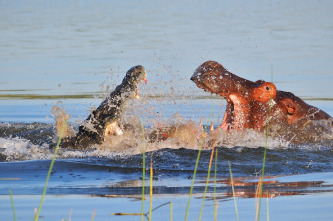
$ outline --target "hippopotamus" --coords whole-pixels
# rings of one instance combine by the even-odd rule
[[[113,135],[120,135],[123,133],[121,129],[118,124],[118,121],[124,109],[125,104],[129,99],[134,97],[138,98],[138,83],[142,81],[147,82],[147,76],[145,68],[141,65],[137,65],[128,70],[121,84],[116,87],[104,101],[100,104],[98,108],[91,113],[84,122],[84,123],[79,126],[79,131],[75,136],[71,137],[65,138],[62,143],[62,147],[68,147],[78,149],[85,149],[90,147],[96,144],[101,144],[105,139],[105,137]]]
[[[198,67],[191,78],[199,88],[201,88],[208,92],[224,97],[227,103],[225,112],[222,123],[220,127],[226,131],[252,129],[264,132],[269,124],[271,134],[280,135],[291,141],[296,142],[308,141],[312,136],[314,131],[311,126],[317,126],[316,130],[319,134],[323,130],[318,130],[318,124],[313,123],[320,121],[329,122],[329,130],[331,130],[331,116],[319,108],[309,105],[300,98],[289,92],[277,90],[275,85],[270,82],[266,82],[262,80],[252,81],[242,78],[228,71],[219,63],[215,61],[207,61]],[[320,128],[326,127],[326,125],[322,125]]]

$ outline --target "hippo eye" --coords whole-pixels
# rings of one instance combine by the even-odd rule
[[[267,86],[266,89],[267,91],[270,90],[270,87]]]

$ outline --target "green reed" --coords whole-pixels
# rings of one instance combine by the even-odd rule
[[[238,211],[237,206],[235,193],[234,189],[234,185],[232,173],[230,161],[228,161],[229,169],[230,176],[232,188],[234,202],[236,217],[237,217],[237,221],[239,221]]]
[[[11,200],[11,204],[13,215],[13,220],[16,221],[16,215],[15,210],[13,197],[12,192],[13,191],[9,190],[10,200]]]
[[[153,154],[151,154],[150,169],[149,196],[150,194],[149,210],[146,214],[144,211],[145,189],[145,168],[146,170],[145,163],[145,155],[146,151],[145,146],[145,139],[143,122],[141,121],[142,130],[143,148],[143,158],[142,162],[143,166],[142,187],[141,213],[121,213],[123,212],[117,213],[113,213],[109,215],[120,216],[141,216],[141,220],[143,221],[145,216],[149,221],[151,220],[152,212],[157,209],[168,204],[170,204],[170,220],[172,221],[172,214],[173,206],[172,202],[168,202],[160,205],[153,209],[152,208],[153,185]]]
[[[149,221],[151,221],[152,209],[152,204],[153,188],[153,159],[152,161],[153,157],[153,154],[151,154],[150,169],[150,196],[149,211]]]
[[[191,185],[189,196],[189,198],[186,211],[185,221],[187,221],[188,217],[189,209],[192,195],[194,184],[196,173],[198,167],[198,163],[200,158],[202,148],[204,140],[205,139],[202,139],[198,153],[196,162],[194,171]]]
[[[144,219],[144,200],[145,196],[144,198],[145,188],[145,141],[144,128],[143,123],[141,120],[142,131],[143,147],[143,151],[142,155],[143,157],[142,162],[143,166],[142,175],[142,198],[141,202],[142,200],[141,207],[141,221],[145,220]]]
[[[202,137],[198,153],[195,166],[195,169],[194,169],[192,181],[189,196],[189,198],[186,211],[185,221],[187,221],[188,217],[189,209],[192,195],[193,191],[194,184],[197,170],[198,165],[204,141],[204,137]],[[210,112],[210,116],[211,116],[216,103],[215,102]],[[199,220],[201,219],[202,210],[201,208]],[[207,129],[207,127],[205,127],[204,131],[208,130]],[[215,146],[215,138],[213,146]],[[210,170],[209,171],[210,173]],[[204,196],[205,198],[205,195]]]
[[[94,209],[92,214],[91,221],[95,221],[94,220],[96,213],[96,209]]]
[[[35,221],[38,221],[42,206],[45,199],[47,188],[50,176],[50,175],[52,171],[56,156],[58,152],[59,148],[62,138],[63,135],[65,131],[69,115],[68,117],[67,115],[63,126],[61,130],[57,144],[54,151],[53,157],[50,164],[49,169],[45,183],[43,192],[41,200],[39,206],[38,210],[35,216]]]
[[[259,199],[258,216],[258,221],[260,220],[261,206],[261,202],[263,186],[264,173],[265,167],[266,158],[268,143],[269,130],[270,124],[270,120],[272,104],[272,97],[269,101],[268,119],[267,125],[266,128],[266,133],[265,146],[263,160],[261,178],[259,184],[260,186],[259,191]],[[273,67],[272,58],[271,61],[271,81],[273,84]]]
[[[217,165],[218,153],[218,149],[216,148],[215,158],[215,162],[214,177],[214,220],[217,221],[217,207],[216,192],[216,185],[217,169]]]
[[[199,221],[201,221],[202,214],[203,210],[204,203],[206,196],[208,186],[210,177],[211,167],[214,154],[215,144],[216,140],[216,136],[215,136],[212,146],[211,154],[208,168],[206,183],[205,187],[204,194],[202,201],[201,209],[200,210]]]
[[[174,203],[170,202],[170,221],[173,221],[173,204]]]
[[[259,191],[260,189],[259,198],[258,217],[258,221],[260,220],[261,204],[262,195],[263,185],[264,174],[265,166],[267,151],[268,141],[269,131],[270,121],[269,119],[271,115],[271,101],[270,99],[269,106],[268,121],[266,129],[266,133],[265,146],[263,160],[262,170],[261,177],[260,181],[262,181],[258,184],[260,185]]]

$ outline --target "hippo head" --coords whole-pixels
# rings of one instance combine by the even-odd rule
[[[316,119],[326,119],[330,117],[329,115],[319,109],[307,104],[303,100],[288,92],[278,91],[273,83],[267,82],[260,80],[255,82],[244,79],[235,75],[228,71],[220,64],[214,61],[207,61],[198,67],[190,79],[195,82],[198,87],[203,89],[208,92],[222,96],[226,99],[227,103],[226,111],[221,126],[224,130],[236,129],[240,130],[247,129],[255,129],[262,130],[267,124],[269,119],[274,118],[276,123],[281,124],[295,124],[301,120]]]
[[[203,89],[206,91],[223,96],[227,102],[227,107],[221,127],[227,130],[230,129],[240,129],[257,127],[261,128],[260,124],[262,124],[263,118],[254,117],[252,113],[260,111],[267,112],[268,110],[268,100],[276,98],[276,88],[274,84],[260,80],[255,82],[244,79],[233,74],[228,71],[220,64],[214,61],[207,61],[198,67],[191,78],[191,80],[195,82],[198,87]]]
[[[310,105],[305,102],[300,98],[294,95],[293,93],[289,92],[282,91],[278,91],[278,93],[276,97],[276,103],[279,105],[278,109],[284,113],[282,114],[286,117],[288,124],[302,123],[303,124],[307,122],[313,120],[317,120],[328,119],[331,117],[328,114],[316,107]]]

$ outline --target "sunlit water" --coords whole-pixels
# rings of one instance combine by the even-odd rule
[[[0,210],[7,220],[12,218],[8,190],[12,190],[17,203],[17,212],[22,220],[31,217],[38,202],[34,196],[42,193],[46,174],[53,152],[48,145],[56,141],[55,116],[52,116],[52,107],[57,104],[70,114],[70,123],[75,129],[89,114],[91,108],[97,107],[107,93],[120,83],[126,71],[134,65],[141,64],[148,70],[148,85],[140,85],[141,100],[132,102],[126,111],[128,122],[134,115],[137,123],[142,121],[147,132],[158,124],[186,123],[193,122],[197,126],[219,125],[223,117],[225,102],[215,96],[211,97],[189,80],[194,70],[206,60],[216,60],[235,74],[253,81],[260,79],[274,82],[279,90],[290,91],[333,116],[333,80],[332,69],[333,3],[329,1],[250,1],[216,1],[210,2],[188,1],[81,1],[77,2],[61,1],[44,2],[0,1],[0,152],[0,178],[15,178],[0,181]],[[140,201],[127,200],[133,197],[137,200],[142,190],[142,147],[147,148],[146,165],[152,158],[154,170],[154,189],[156,206],[168,201],[175,202],[175,219],[183,219],[200,142],[190,143],[172,139],[165,142],[145,143],[139,135],[125,144],[121,142],[87,151],[61,149],[50,180],[48,192],[52,205],[68,214],[54,214],[46,202],[44,215],[47,220],[60,220],[68,215],[70,208],[82,210],[78,219],[87,219],[93,211],[94,206],[88,207],[89,201],[93,200],[98,208],[96,218],[106,219],[111,212],[139,212]],[[292,145],[287,141],[269,138],[265,170],[267,191],[263,196],[270,198],[271,218],[283,220],[308,219],[330,220],[333,216],[328,207],[332,198],[332,142],[328,140],[312,144]],[[217,167],[217,189],[220,213],[228,219],[235,219],[229,175],[228,161],[230,161],[236,185],[236,195],[240,205],[240,215],[244,219],[255,217],[254,202],[244,199],[253,197],[261,170],[266,136],[252,131],[232,137],[221,135]],[[200,158],[190,218],[197,219],[205,184],[211,151],[207,141]],[[212,201],[213,183],[209,183],[205,219],[212,219],[214,206]],[[281,215],[288,204],[297,205],[288,217]],[[168,219],[168,210],[163,208],[154,215]],[[120,211],[129,204],[135,211]],[[36,203],[31,209],[26,209],[25,204]],[[110,202],[114,209],[101,206]],[[128,198],[103,198],[112,195]],[[52,195],[66,195],[60,200]],[[289,195],[298,195],[295,199]]]

